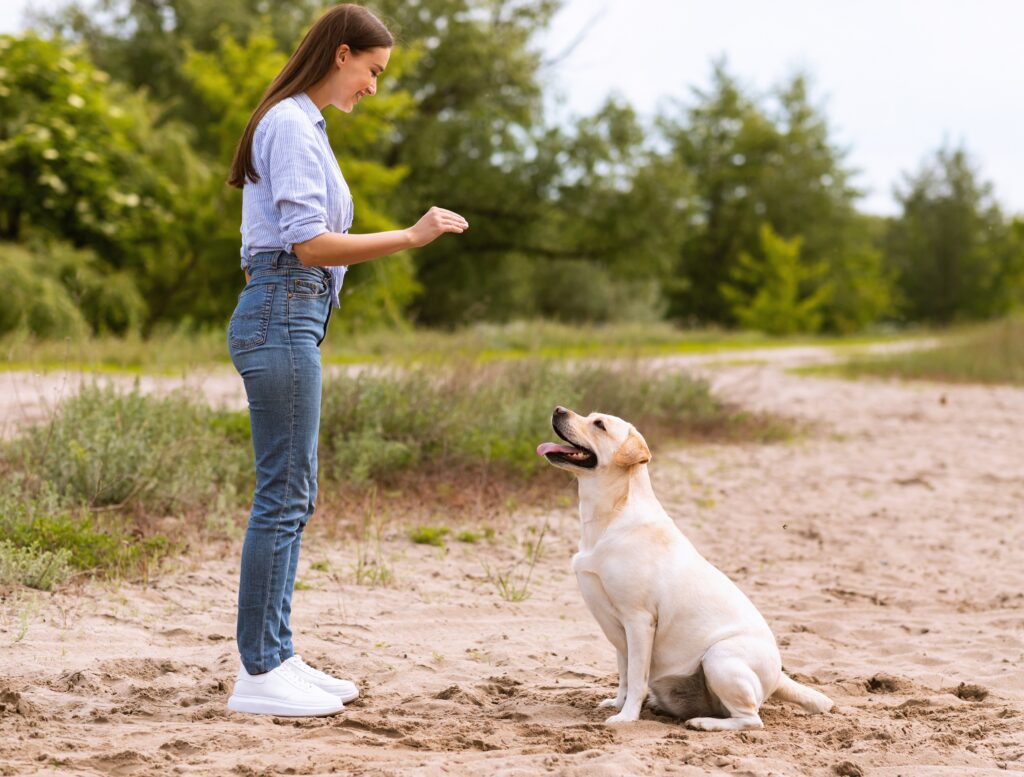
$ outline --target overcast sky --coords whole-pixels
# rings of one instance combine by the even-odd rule
[[[1024,0],[567,0],[541,44],[552,58],[582,34],[582,41],[544,74],[551,112],[560,118],[593,111],[611,91],[621,94],[644,115],[651,116],[667,97],[688,99],[691,86],[707,86],[712,58],[725,54],[731,72],[753,91],[763,92],[800,69],[813,77],[813,98],[824,107],[838,142],[850,149],[849,162],[863,172],[855,182],[869,192],[860,206],[869,212],[894,213],[892,187],[902,172],[917,169],[924,157],[945,142],[965,144],[1006,209],[1024,214],[1024,62]],[[18,32],[27,0],[0,0],[0,32]]]

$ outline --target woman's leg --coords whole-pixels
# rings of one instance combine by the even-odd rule
[[[290,302],[289,325],[293,342],[301,343],[299,354],[308,378],[309,395],[307,401],[311,407],[315,405],[317,421],[306,451],[308,458],[305,468],[307,475],[306,491],[307,501],[304,514],[299,522],[298,535],[293,545],[282,605],[282,616],[279,629],[280,659],[282,663],[294,655],[290,624],[291,604],[301,547],[301,534],[316,508],[318,461],[317,457],[319,422],[322,392],[322,372],[319,347],[326,334],[326,330],[331,314],[330,295],[326,293],[319,297],[293,297]],[[325,282],[324,290],[329,289]]]
[[[293,544],[289,566],[288,577],[285,586],[285,596],[282,605],[282,616],[279,637],[281,646],[280,659],[282,663],[295,654],[294,650],[290,625],[291,602],[300,553],[302,532],[315,510],[315,503],[317,491],[317,471],[316,442],[313,443],[313,459],[311,467],[312,478],[309,485],[309,501],[306,513],[300,521],[298,536]]]
[[[242,554],[237,633],[241,661],[250,675],[272,671],[290,656],[290,631],[287,624],[302,529],[308,519],[313,496],[311,486],[315,478],[315,453],[320,409],[321,371],[316,329],[310,335],[308,304],[296,305],[291,296],[286,273],[266,283],[276,287],[273,291],[246,292],[267,296],[270,313],[265,342],[254,347],[237,347],[239,338],[232,338],[232,358],[244,381],[249,403],[256,468],[256,489]],[[245,327],[236,325],[235,317],[245,317],[242,295],[231,328],[240,331]],[[281,637],[287,634],[287,653]]]

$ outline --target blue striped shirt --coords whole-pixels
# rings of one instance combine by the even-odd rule
[[[260,179],[257,183],[246,181],[243,190],[241,266],[247,268],[249,257],[264,251],[284,250],[292,254],[294,244],[304,242],[326,232],[347,233],[353,221],[354,208],[351,195],[328,140],[324,117],[306,93],[300,93],[275,104],[259,122],[253,137],[252,160]],[[332,303],[339,308],[339,296],[347,266],[328,267],[332,277]]]

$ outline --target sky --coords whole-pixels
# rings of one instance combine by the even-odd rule
[[[691,99],[691,88],[708,86],[712,60],[725,56],[729,70],[750,92],[763,94],[798,71],[811,76],[813,100],[826,111],[836,144],[848,149],[847,164],[860,171],[853,182],[867,193],[859,207],[867,212],[891,214],[898,210],[891,189],[943,144],[965,146],[986,180],[993,182],[997,199],[1007,210],[1024,214],[1024,49],[1019,36],[1024,27],[1024,0],[564,0],[564,6],[538,42],[551,64],[543,70],[549,112],[558,121],[595,111],[610,93],[618,93],[647,118],[676,101]],[[0,0],[0,32],[18,32],[29,0]],[[32,0],[34,6],[51,7],[56,0]]]
[[[847,163],[862,172],[853,182],[867,192],[859,207],[867,212],[893,214],[899,209],[892,188],[943,144],[964,144],[1005,209],[1024,214],[1024,44],[1024,3],[1019,0],[568,0],[554,22],[542,46],[554,58],[582,34],[582,41],[546,73],[547,85],[561,94],[548,103],[562,115],[591,113],[611,91],[619,93],[647,117],[675,101],[691,99],[691,88],[709,85],[712,60],[725,55],[729,71],[754,93],[763,94],[798,71],[811,75],[813,101],[823,107],[838,145],[848,149]]]

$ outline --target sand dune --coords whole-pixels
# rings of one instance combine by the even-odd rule
[[[577,538],[576,514],[553,498],[551,513],[521,512],[488,543],[450,543],[447,550],[410,544],[401,526],[392,526],[381,548],[397,580],[391,588],[374,588],[353,583],[357,547],[312,532],[306,540],[295,609],[298,644],[308,662],[360,679],[364,697],[330,719],[291,720],[236,715],[224,707],[238,661],[233,642],[237,547],[218,548],[147,585],[90,583],[80,590],[7,598],[0,616],[0,774],[233,775],[706,775],[994,775],[1024,768],[1024,390],[840,380],[787,375],[784,357],[766,364],[706,368],[721,392],[749,406],[775,410],[814,422],[814,430],[796,443],[770,446],[705,445],[656,451],[651,474],[662,501],[691,540],[749,594],[777,633],[787,671],[827,692],[838,703],[833,713],[811,717],[792,706],[768,701],[761,732],[700,733],[646,712],[638,724],[608,727],[596,704],[616,687],[614,653],[585,609],[568,566]],[[550,528],[527,601],[501,600],[483,569],[507,569],[520,554],[515,539],[548,518]]]

